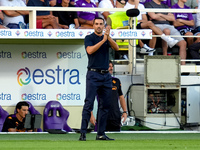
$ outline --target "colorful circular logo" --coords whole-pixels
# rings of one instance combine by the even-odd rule
[[[122,37],[122,31],[120,31],[119,33],[118,31],[118,36],[121,37]]]
[[[61,93],[60,93],[56,95],[56,100],[61,100]]]
[[[26,52],[22,52],[21,55],[23,59],[27,58]]]
[[[25,93],[21,95],[21,99],[24,100],[28,99],[27,98],[26,94]]]
[[[29,36],[28,35],[28,31],[25,31],[24,34],[25,37]]]
[[[60,59],[62,58],[62,53],[61,52],[57,52],[57,58]]]
[[[17,81],[20,86],[29,84],[31,80],[30,77],[30,71],[26,66],[24,70],[24,68],[18,70],[17,74],[18,76],[17,77]],[[26,81],[23,81],[22,76],[24,74],[28,77],[24,80]]]
[[[57,38],[58,37],[60,36],[60,35],[58,31],[55,33]]]

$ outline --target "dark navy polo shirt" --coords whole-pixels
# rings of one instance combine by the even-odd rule
[[[88,58],[88,68],[98,69],[103,70],[107,70],[109,67],[109,49],[110,45],[108,41],[108,39],[97,51],[90,55],[87,52]],[[94,33],[91,34],[86,36],[85,39],[84,44],[85,42],[85,50],[88,46],[92,46],[96,44],[102,40],[104,35],[100,36],[99,36]]]
[[[27,6],[31,6],[44,7],[49,7],[49,0],[44,0],[44,2],[43,2],[39,0],[29,0],[27,4]],[[37,11],[36,14],[37,12],[37,16],[50,15],[50,11]]]

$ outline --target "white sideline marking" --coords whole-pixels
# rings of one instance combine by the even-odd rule
[[[127,133],[135,134],[142,133],[152,133],[156,134],[154,133],[159,134],[175,134],[179,133],[177,134],[182,133],[200,133],[200,131],[123,131],[119,132],[104,132],[107,134],[118,133],[122,134]],[[47,132],[0,132],[0,134],[50,134]],[[68,134],[78,134],[80,133],[72,132],[68,132]],[[92,134],[96,134],[98,132],[89,132]]]

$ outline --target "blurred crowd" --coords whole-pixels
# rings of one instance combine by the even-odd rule
[[[199,13],[188,13],[184,12],[180,13],[173,13],[173,10],[172,13],[168,13],[142,12],[137,16],[137,29],[152,29],[153,34],[161,36],[162,42],[163,55],[167,55],[168,47],[172,48],[176,45],[179,49],[179,54],[182,59],[186,59],[188,51],[191,58],[199,59],[200,38],[194,36],[200,36],[200,18]],[[94,7],[103,8],[134,8],[143,9],[147,8],[178,9],[199,9],[200,7],[198,0],[0,0],[0,6],[17,7],[15,6],[24,7],[87,7],[96,8]],[[126,28],[128,25],[128,21],[129,17],[126,16],[125,12],[115,12],[109,11],[95,12],[87,10],[87,11],[41,11],[37,11],[37,29],[93,29],[93,21],[95,17],[101,17],[105,19],[105,25],[110,25],[112,29],[122,28],[122,27]],[[9,10],[2,10],[0,13],[0,28],[19,29],[29,29],[29,11]],[[139,40],[139,45],[141,48],[141,53],[146,54],[151,53],[155,51],[156,42],[157,38],[153,37],[148,43],[144,44],[143,41]],[[191,36],[195,37],[186,37],[184,38],[180,35]],[[182,62],[183,66],[185,63],[183,60]],[[176,37],[170,36],[171,35],[176,35]]]

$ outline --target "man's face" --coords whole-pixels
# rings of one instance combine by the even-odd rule
[[[28,106],[22,106],[21,109],[17,109],[18,113],[20,117],[25,118],[26,114],[28,114]]]
[[[113,67],[112,63],[109,63],[109,68],[108,69],[110,74],[113,74]]]
[[[104,27],[104,23],[102,19],[96,19],[93,25],[93,27],[95,31],[97,34],[101,34],[103,31]]]

